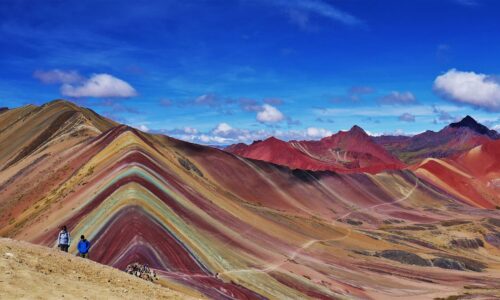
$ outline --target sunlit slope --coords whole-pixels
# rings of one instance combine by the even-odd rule
[[[0,169],[5,169],[23,159],[23,158],[43,149],[41,148],[50,146],[51,143],[72,143],[67,140],[79,137],[77,140],[90,136],[95,136],[117,124],[110,120],[102,117],[90,110],[76,106],[70,102],[60,100],[56,100],[41,106],[36,106],[30,105],[19,108],[6,111],[0,115]]]
[[[75,257],[60,251],[24,242],[0,238],[0,290],[2,299],[110,299],[203,299],[202,294],[191,295],[173,291],[135,277],[118,270],[84,259]]]
[[[500,140],[491,140],[460,155],[446,159],[428,159],[415,167],[416,173],[420,176],[432,182],[448,193],[454,195],[472,205],[480,207],[493,209],[500,206]]]

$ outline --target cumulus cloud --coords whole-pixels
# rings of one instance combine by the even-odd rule
[[[137,94],[136,90],[131,85],[124,81],[108,74],[95,74],[80,84],[76,85],[66,83],[61,88],[61,94],[65,96],[73,97],[77,98],[82,97],[107,98],[126,98],[136,96]]]
[[[79,82],[85,79],[77,71],[73,70],[66,71],[58,69],[54,69],[46,71],[40,70],[36,70],[33,74],[34,78],[39,80],[45,84],[58,84],[62,83],[65,84],[69,84]]]
[[[500,82],[492,76],[480,73],[459,71],[455,69],[452,69],[444,74],[437,77],[434,82],[434,90],[439,94],[445,98],[453,101],[492,111],[500,111]]]
[[[415,116],[409,113],[403,113],[403,114],[398,117],[398,118],[400,121],[409,122],[415,122]]]
[[[285,115],[281,112],[275,107],[268,104],[264,104],[262,107],[262,110],[258,112],[256,117],[259,122],[266,123],[274,123],[279,122],[285,119]]]
[[[213,131],[214,134],[221,135],[226,135],[230,133],[233,129],[229,124],[225,123],[219,123]]]
[[[416,97],[410,92],[406,92],[392,91],[392,92],[387,95],[386,95],[379,99],[379,103],[383,104],[394,105],[401,105],[412,104],[416,103]]]
[[[66,70],[55,69],[47,71],[38,70],[33,73],[33,77],[45,84],[62,84],[60,91],[63,96],[78,98],[84,97],[103,98],[126,98],[136,96],[137,92],[131,85],[124,81],[109,74],[93,74],[90,78],[86,78],[74,70]]]
[[[306,135],[311,138],[321,138],[332,135],[332,132],[328,130],[323,128],[310,127],[306,129]]]

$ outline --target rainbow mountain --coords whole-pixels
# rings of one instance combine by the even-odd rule
[[[92,242],[91,259],[121,269],[131,262],[143,262],[158,271],[161,284],[191,296],[214,299],[422,299],[468,294],[489,297],[500,294],[500,261],[499,172],[498,139],[449,159],[430,158],[410,167],[371,173],[343,173],[294,169],[262,161],[246,158],[214,148],[189,143],[166,136],[146,133],[115,122],[70,102],[58,100],[41,105],[0,110],[0,235],[55,248],[57,233],[61,225],[67,225],[74,239],[83,234]],[[460,184],[475,186],[473,194]],[[77,253],[73,242],[69,252]]]

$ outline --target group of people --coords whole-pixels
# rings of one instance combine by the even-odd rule
[[[62,226],[61,230],[58,235],[58,239],[57,240],[58,246],[61,251],[68,252],[69,247],[71,242],[71,237],[69,232],[68,231],[66,226]],[[90,241],[86,240],[84,235],[81,235],[81,238],[77,245],[78,255],[79,256],[83,258],[88,258],[89,252],[91,246]]]

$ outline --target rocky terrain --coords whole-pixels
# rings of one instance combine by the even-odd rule
[[[171,290],[142,280],[119,270],[65,253],[57,250],[14,240],[2,238],[0,242],[0,290],[2,299],[197,299],[198,297]]]

